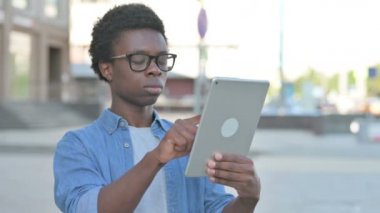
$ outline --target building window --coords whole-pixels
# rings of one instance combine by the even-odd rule
[[[44,7],[44,13],[46,17],[53,18],[57,18],[59,15],[59,0],[45,0]]]
[[[30,64],[31,56],[31,41],[32,39],[30,35],[26,33],[16,31],[12,31],[10,35],[10,45],[11,67],[12,72],[11,81],[11,95],[13,99],[18,100],[25,100],[29,99],[30,76],[30,72],[31,62]]]
[[[22,10],[26,10],[28,9],[30,4],[29,0],[12,0],[12,6],[15,8]]]

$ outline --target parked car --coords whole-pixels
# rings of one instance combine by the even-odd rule
[[[351,132],[356,136],[358,142],[380,142],[380,120],[373,116],[369,114],[363,118],[356,119],[351,122],[350,127]]]

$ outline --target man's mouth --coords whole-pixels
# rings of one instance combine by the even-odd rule
[[[144,87],[147,92],[154,95],[158,95],[161,94],[161,93],[163,89],[164,88],[160,85],[149,85]]]

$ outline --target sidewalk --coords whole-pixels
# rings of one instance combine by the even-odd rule
[[[20,129],[4,130],[0,130],[0,148],[1,152],[9,151],[14,152],[53,152],[59,139],[63,136],[65,132],[76,127],[58,127],[60,128],[42,129]]]
[[[317,136],[309,133],[295,130],[287,131],[258,130],[254,142],[252,155],[258,172],[262,182],[262,195],[256,213],[271,213],[275,212],[288,213],[376,213],[380,211],[380,143],[358,143],[352,135],[346,134]]]
[[[72,130],[78,129],[91,122],[92,121],[84,120],[82,125],[45,128],[18,129],[0,129],[0,151],[26,151],[26,150],[46,152],[53,151],[55,148],[57,143],[60,139],[67,131]],[[160,116],[171,121],[174,121],[179,118],[187,118],[195,115],[191,112],[175,113],[166,112],[162,112]]]
[[[276,212],[289,213],[376,213],[380,210],[380,143],[358,143],[353,135],[343,134],[315,135],[309,131],[289,130],[279,130],[257,129],[252,145],[250,155],[254,160],[257,170],[262,182],[262,197],[255,213],[272,213]],[[54,205],[53,196],[52,158],[56,144],[67,130],[75,129],[80,126],[65,127],[45,129],[38,129],[0,130],[0,170],[4,173],[0,178],[0,182],[4,183],[0,192],[0,212],[23,212],[31,209],[35,212],[58,212]],[[163,116],[173,120],[177,119],[179,115]],[[17,205],[21,200],[25,201],[23,205]],[[192,116],[188,114],[183,117]]]
[[[380,143],[359,143],[352,134],[338,134],[316,135],[308,131],[300,130],[263,129],[256,130],[256,131],[252,146],[253,157],[264,155],[290,155],[297,156],[301,155],[326,157],[330,156],[339,157],[354,157],[371,158],[380,159]],[[28,149],[46,151],[51,151],[55,149],[57,143],[60,139],[67,131],[77,129],[83,126],[70,126],[66,127],[50,128],[22,129],[0,130],[0,150],[4,151],[7,149],[17,151],[17,149]],[[167,117],[171,120],[175,120],[177,116],[173,115]],[[184,117],[192,116],[190,113]]]

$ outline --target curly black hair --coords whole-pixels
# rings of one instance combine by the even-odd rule
[[[113,46],[123,31],[134,29],[152,29],[161,33],[167,42],[164,26],[162,21],[152,9],[143,4],[134,3],[132,4],[128,4],[116,6],[108,11],[104,16],[97,21],[93,28],[92,35],[92,40],[90,44],[89,53],[91,57],[91,66],[92,68],[101,80],[107,81],[107,79],[103,77],[98,66],[99,62],[111,62],[110,57],[112,56]]]

